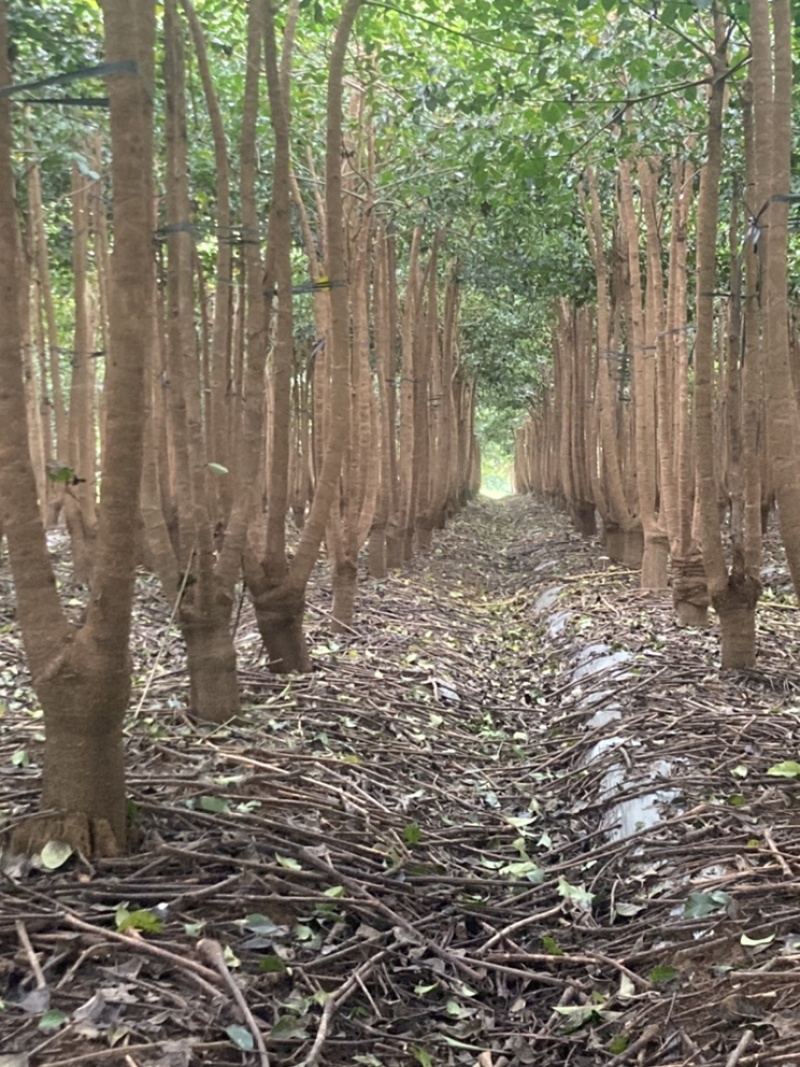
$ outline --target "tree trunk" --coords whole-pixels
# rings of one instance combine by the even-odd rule
[[[310,660],[303,632],[305,592],[325,531],[329,513],[339,489],[342,460],[348,435],[350,330],[347,278],[338,276],[326,291],[330,302],[330,333],[326,347],[330,347],[330,402],[322,466],[318,473],[314,497],[297,550],[290,564],[275,548],[279,535],[277,513],[272,524],[264,558],[258,566],[252,558],[245,557],[245,575],[252,598],[261,635],[270,658],[270,668],[278,672],[310,670]],[[326,249],[329,262],[344,274],[346,261],[342,193],[342,120],[343,76],[347,45],[362,0],[345,0],[330,54],[326,114]],[[285,190],[283,182],[283,162],[278,173],[279,140],[276,126],[276,170],[272,197],[286,203],[288,228],[290,202],[288,116],[286,111],[286,137],[280,140],[280,153],[285,155]],[[279,269],[289,281],[279,290],[288,297],[279,304],[279,329],[281,305],[291,305],[291,241],[277,244]],[[270,96],[273,121],[282,114],[272,81]],[[280,524],[285,523],[285,510],[280,515]],[[274,505],[270,498],[270,515]]]
[[[695,379],[697,493],[700,516],[702,552],[712,604],[720,617],[723,666],[731,668],[751,668],[755,661],[755,628],[752,618],[760,590],[758,575],[746,573],[741,546],[734,545],[732,569],[728,571],[723,550],[717,501],[714,438],[714,296],[716,289],[716,244],[722,152],[723,117],[727,68],[726,47],[727,37],[718,3],[714,0],[712,7],[715,34],[714,77],[709,100],[707,161],[702,171],[697,212],[697,249]]]
[[[121,728],[130,690],[129,632],[133,592],[143,428],[144,352],[150,336],[153,290],[152,231],[148,221],[151,200],[153,51],[155,36],[154,3],[141,0],[134,6],[126,0],[107,0],[104,9],[106,62],[127,64],[128,68],[109,77],[115,234],[107,382],[107,434],[103,459],[103,497],[99,517],[91,596],[85,625],[77,632],[63,616],[49,561],[28,452],[20,358],[20,337],[15,210],[10,160],[11,132],[8,98],[0,98],[0,314],[4,329],[0,335],[0,498],[3,502],[17,601],[17,613],[35,689],[43,707],[46,738],[42,794],[43,816],[18,825],[14,834],[14,849],[33,850],[58,837],[91,854],[109,855],[123,850],[126,843],[126,807]],[[9,84],[4,4],[0,8],[0,85]]]
[[[221,723],[237,716],[240,711],[239,689],[236,668],[236,653],[230,628],[231,606],[229,598],[223,598],[219,606],[196,614],[190,605],[181,606],[179,618],[181,632],[186,645],[190,688],[190,712],[197,719],[204,722]]]
[[[751,17],[754,22],[753,52],[754,113],[757,151],[766,150],[766,159],[759,158],[759,165],[765,167],[765,211],[759,248],[762,259],[762,298],[765,310],[767,419],[768,448],[776,495],[779,526],[795,591],[800,597],[800,474],[797,459],[800,448],[800,428],[789,359],[789,312],[787,294],[787,250],[788,196],[792,191],[791,158],[793,144],[792,109],[792,21],[790,0],[751,0]],[[770,47],[769,9],[773,16],[773,43]]]
[[[332,628],[336,633],[351,632],[353,626],[357,591],[357,565],[351,560],[346,558],[334,567],[332,576],[333,594],[332,616],[333,620]]]

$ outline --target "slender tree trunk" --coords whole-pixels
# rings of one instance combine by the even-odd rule
[[[723,552],[716,488],[717,483],[714,461],[714,321],[716,281],[716,242],[722,151],[723,114],[727,68],[725,31],[718,5],[714,0],[713,9],[715,31],[714,78],[710,94],[707,145],[707,160],[701,176],[697,223],[697,328],[695,354],[696,439],[697,487],[702,533],[702,551],[712,604],[720,618],[722,647],[721,664],[723,668],[751,668],[755,662],[755,609],[760,591],[759,577],[747,571],[741,544],[733,544],[732,566],[729,572]]]
[[[759,167],[769,167],[763,186],[766,193],[762,235],[759,241],[765,309],[764,326],[766,346],[767,420],[769,458],[774,479],[780,530],[796,594],[800,595],[800,471],[797,458],[800,447],[800,428],[789,359],[789,312],[787,294],[787,237],[788,203],[785,198],[792,191],[791,158],[793,142],[792,114],[792,21],[790,0],[751,0],[751,19],[753,23],[753,55],[754,113],[757,151],[767,153],[763,160],[759,158]],[[772,13],[772,42],[770,46],[769,9]]]
[[[604,517],[604,543],[609,556],[630,566],[637,566],[641,564],[642,544],[641,525],[631,512],[626,494],[617,419],[617,392],[612,374],[613,340],[611,305],[603,237],[602,213],[596,179],[590,167],[587,173],[588,195],[582,194],[590,250],[594,266],[597,293],[596,334],[598,372],[596,389],[601,479],[607,513]],[[617,372],[622,372],[622,364],[617,363]]]
[[[315,487],[314,498],[298,546],[291,563],[274,550],[279,533],[268,534],[267,552],[261,565],[249,556],[245,557],[245,573],[261,633],[273,671],[282,672],[310,670],[310,660],[303,632],[306,588],[323,538],[330,510],[339,489],[342,460],[348,435],[348,367],[350,355],[348,281],[343,275],[346,263],[342,187],[342,128],[343,76],[347,44],[362,0],[345,0],[330,55],[327,100],[325,206],[326,228],[326,254],[332,269],[327,295],[330,301],[330,390],[324,454]],[[291,191],[289,175],[288,122],[285,150],[276,132],[276,172],[273,184],[273,215],[278,197],[286,205],[287,225]],[[278,280],[278,293],[286,293],[286,303],[291,306],[291,243],[276,241],[279,275],[288,279],[283,285]],[[278,169],[279,153],[285,151],[285,181]],[[276,113],[274,92],[271,86],[271,101],[274,125]],[[278,531],[277,510],[272,529]],[[285,520],[285,504],[280,516],[281,525]],[[274,504],[270,498],[270,515]]]

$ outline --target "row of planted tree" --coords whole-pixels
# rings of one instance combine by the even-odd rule
[[[29,849],[57,837],[102,854],[123,848],[126,835],[122,722],[130,692],[129,636],[135,568],[142,563],[157,573],[186,643],[192,713],[204,720],[224,721],[240,710],[231,620],[237,584],[244,575],[271,667],[278,672],[310,669],[302,626],[307,586],[323,542],[333,576],[333,628],[352,628],[360,551],[368,540],[369,573],[379,578],[430,545],[431,535],[478,488],[479,460],[473,429],[475,388],[457,358],[458,289],[455,263],[445,263],[442,234],[395,233],[375,206],[376,160],[366,94],[354,78],[344,91],[345,50],[361,0],[345,0],[329,57],[324,166],[321,173],[309,148],[303,188],[292,165],[290,83],[298,1],[292,0],[280,35],[271,4],[253,0],[248,7],[247,65],[238,146],[229,146],[200,22],[189,0],[166,0],[163,6],[164,166],[154,185],[155,4],[139,0],[106,0],[104,14],[112,163],[111,226],[106,219],[101,139],[88,138],[72,174],[74,317],[69,386],[62,386],[59,353],[66,347],[57,327],[35,139],[22,115],[12,113],[6,41],[0,37],[0,123],[0,318],[0,496],[26,654],[46,722],[43,806],[53,817],[26,822],[16,831],[14,848]],[[186,97],[186,56],[196,60],[213,137],[215,172],[213,241],[204,240],[193,217]],[[65,615],[53,577],[44,528],[63,511],[71,538],[75,576],[89,591],[84,620],[76,625]],[[262,216],[258,119],[267,108],[272,134],[268,212]],[[22,182],[11,166],[22,136],[26,163]],[[313,302],[313,311],[300,331],[294,318],[301,301]],[[298,242],[305,249],[307,282],[296,279]],[[300,529],[291,552],[287,545],[287,514]]]
[[[708,97],[708,132],[697,174],[691,162],[693,145],[672,158],[622,158],[605,186],[590,168],[583,183],[582,206],[596,278],[596,300],[590,306],[562,300],[554,311],[552,380],[541,391],[516,442],[515,479],[519,490],[544,492],[563,502],[581,533],[591,535],[599,512],[608,556],[640,570],[643,589],[664,589],[670,577],[675,611],[681,624],[706,625],[709,603],[720,617],[723,667],[751,667],[756,659],[755,611],[761,588],[762,533],[775,500],[794,587],[800,591],[800,346],[787,295],[787,214],[791,202],[791,15],[789,2],[768,3],[754,0],[751,4],[752,58],[745,83],[737,85],[725,53],[730,30],[716,4]],[[730,199],[726,249],[718,248],[721,178]],[[744,121],[726,129],[725,120],[731,93],[737,93]],[[729,138],[730,173],[723,170],[723,141]]]

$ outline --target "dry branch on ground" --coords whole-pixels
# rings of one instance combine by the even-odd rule
[[[279,679],[264,670],[252,615],[245,605],[238,630],[247,716],[226,728],[198,729],[183,716],[184,680],[178,642],[168,646],[128,736],[129,787],[140,844],[134,855],[91,865],[78,855],[54,872],[6,862],[0,912],[0,1061],[39,1067],[78,1065],[372,1064],[703,1065],[710,1067],[789,1064],[798,1048],[800,875],[794,779],[766,773],[794,757],[795,718],[800,708],[796,612],[785,601],[781,561],[772,561],[773,596],[759,608],[760,658],[757,672],[719,674],[715,633],[675,629],[668,599],[639,592],[634,575],[608,565],[598,546],[570,536],[559,517],[529,499],[473,504],[408,574],[364,585],[358,630],[347,639],[328,630],[330,594],[320,582],[312,599],[314,675]],[[8,822],[36,802],[41,723],[33,715],[9,610],[5,612],[0,802]],[[136,657],[143,680],[164,636],[168,614],[142,580]],[[119,906],[151,913],[159,930],[118,929]]]

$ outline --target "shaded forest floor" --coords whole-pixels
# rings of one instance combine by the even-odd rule
[[[129,858],[99,863],[49,854],[31,867],[4,856],[0,911],[0,1067],[272,1065],[509,1067],[526,1064],[744,1067],[800,1063],[800,828],[796,725],[800,713],[799,626],[779,561],[759,614],[760,668],[747,674],[718,672],[716,633],[677,630],[668,598],[640,593],[635,575],[609,565],[598,545],[571,536],[563,518],[529,499],[474,503],[435,542],[434,553],[387,582],[364,582],[358,631],[345,639],[331,635],[326,575],[311,598],[309,631],[317,670],[311,677],[277,678],[266,672],[252,618],[245,605],[237,628],[247,712],[241,723],[211,730],[187,722],[180,643],[168,637],[168,610],[143,578],[138,609],[136,701],[166,633],[169,643],[128,732],[130,810],[141,845]],[[6,823],[36,803],[41,733],[11,624],[10,580],[3,570],[0,642],[0,802]]]

